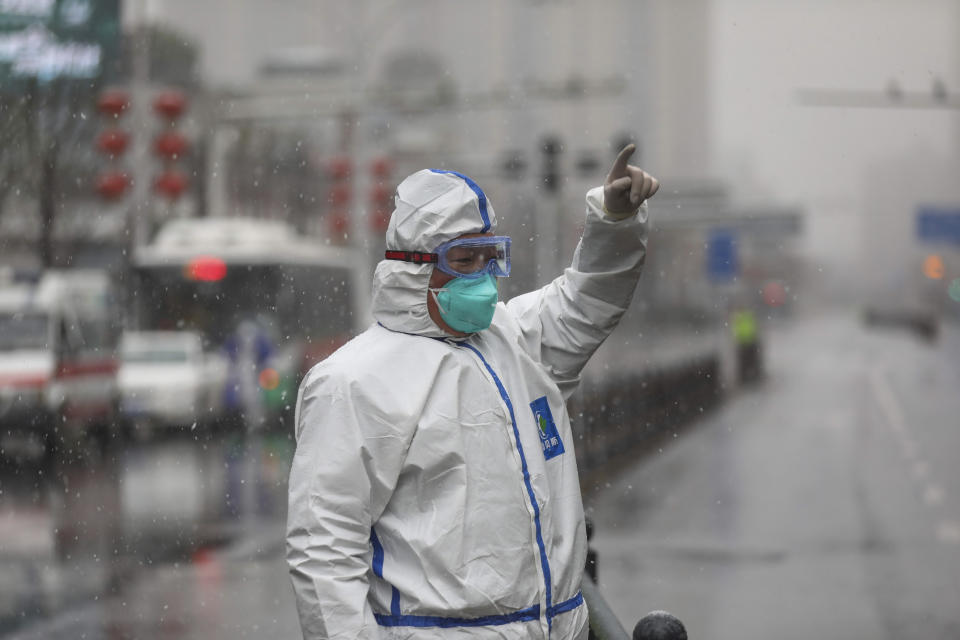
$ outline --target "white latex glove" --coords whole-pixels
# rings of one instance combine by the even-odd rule
[[[645,200],[653,196],[659,188],[659,180],[637,167],[628,164],[628,160],[636,149],[635,144],[629,144],[621,150],[604,182],[604,210],[610,217],[618,220],[626,218],[634,214]]]

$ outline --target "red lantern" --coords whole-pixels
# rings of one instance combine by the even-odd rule
[[[171,199],[176,199],[185,191],[188,185],[187,177],[181,172],[171,168],[158,177],[153,186],[157,192]]]
[[[121,89],[109,89],[102,92],[98,99],[97,106],[99,111],[106,116],[119,117],[130,105],[130,97],[128,93]]]
[[[386,156],[381,156],[372,160],[370,166],[370,172],[374,177],[382,179],[388,177],[392,171],[392,162],[390,158]]]
[[[185,110],[187,101],[185,95],[178,90],[171,89],[162,91],[155,96],[153,103],[154,110],[157,114],[172,120],[180,117]]]
[[[391,208],[392,198],[394,194],[394,190],[385,184],[379,183],[371,187],[370,196],[371,205],[375,208]]]
[[[391,211],[375,210],[371,212],[370,225],[373,231],[381,233],[386,231],[389,225]]]
[[[154,141],[154,151],[156,155],[171,159],[175,159],[183,155],[189,149],[189,143],[185,137],[177,131],[170,130],[157,136]]]
[[[110,200],[116,199],[123,195],[129,187],[131,183],[131,179],[126,173],[119,171],[109,171],[102,174],[97,178],[96,187],[97,192],[104,198]]]
[[[327,169],[330,177],[336,180],[342,180],[348,178],[352,172],[352,163],[349,157],[345,156],[335,156],[329,161]]]
[[[129,133],[121,129],[114,128],[108,129],[100,133],[97,139],[96,145],[99,150],[107,155],[118,156],[124,153],[128,146],[130,139]]]
[[[371,188],[370,195],[370,218],[369,218],[371,229],[376,232],[382,232],[386,230],[388,226],[393,207],[393,202],[394,190],[387,185],[382,183],[378,183]]]
[[[341,208],[348,204],[352,196],[352,191],[349,184],[339,183],[341,184],[335,184],[329,189],[328,198],[329,203],[336,208]]]

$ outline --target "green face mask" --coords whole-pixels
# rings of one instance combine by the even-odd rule
[[[498,298],[497,282],[493,275],[488,274],[479,278],[454,278],[441,288],[430,290],[437,303],[441,317],[448,326],[457,331],[465,333],[474,333],[488,328],[491,324]]]

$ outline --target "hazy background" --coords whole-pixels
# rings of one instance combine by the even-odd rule
[[[900,261],[912,242],[914,208],[919,204],[952,204],[957,200],[958,108],[901,108],[883,98],[890,87],[931,95],[936,81],[954,96],[960,83],[960,6],[949,0],[921,0],[913,2],[851,0],[770,2],[735,0],[668,2],[495,2],[469,6],[426,2],[164,2],[145,3],[152,20],[172,25],[202,43],[201,67],[204,80],[214,86],[250,87],[265,56],[284,48],[315,47],[337,56],[360,51],[373,78],[392,53],[413,48],[437,52],[445,73],[463,88],[483,89],[518,82],[520,76],[561,81],[570,76],[593,78],[619,73],[628,76],[630,103],[600,115],[623,120],[597,124],[589,117],[539,115],[544,106],[520,102],[530,115],[510,117],[543,119],[580,144],[607,137],[612,129],[637,130],[645,140],[644,166],[662,177],[719,179],[733,197],[744,202],[773,201],[800,206],[807,221],[802,244],[806,256],[828,275],[811,287],[828,283],[837,296],[857,293],[882,253],[884,265]],[[804,89],[858,90],[876,92],[875,108],[804,105],[798,95]],[[472,129],[490,133],[464,115],[459,122],[468,138]],[[506,146],[519,134],[508,127],[497,134]]]
[[[960,638],[960,430],[960,4],[954,0],[497,0],[0,0],[0,373],[0,635],[12,638],[296,638],[300,632],[284,557],[287,475],[295,446],[291,398],[308,369],[370,324],[368,290],[399,181],[425,166],[461,170],[482,185],[513,245],[511,277],[499,280],[502,299],[544,284],[566,266],[580,235],[586,189],[600,184],[616,152],[630,140],[640,148],[632,160],[662,180],[652,201],[646,263],[632,306],[587,367],[568,407],[586,512],[595,525],[600,586],[624,626],[655,607],[673,611],[687,622],[691,638]],[[107,53],[101,79],[13,78],[8,58],[26,27],[45,46],[60,14],[88,18],[97,6]],[[97,140],[114,128],[131,134],[127,151],[101,153]],[[96,106],[112,89],[130,103],[115,120]],[[164,158],[153,145],[161,132],[185,148]],[[159,96],[184,106],[178,117],[157,115]],[[156,178],[178,172],[183,181],[157,189]],[[104,191],[102,177],[133,178]],[[940,222],[920,229],[924,211]]]
[[[716,141],[712,157],[713,167],[747,198],[767,193],[802,204],[810,224],[805,246],[812,257],[846,286],[855,286],[881,262],[889,264],[913,237],[912,210],[918,203],[955,203],[958,196],[957,162],[960,139],[956,109],[926,109],[814,107],[799,105],[797,90],[813,88],[844,89],[883,92],[894,83],[903,91],[930,93],[937,78],[954,94],[958,84],[960,9],[955,2],[752,2],[722,1],[712,3],[712,96],[711,125]]]

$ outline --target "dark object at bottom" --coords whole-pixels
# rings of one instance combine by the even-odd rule
[[[633,640],[687,640],[688,637],[684,626],[680,620],[666,611],[654,611],[644,616],[636,625],[633,632]]]
[[[865,324],[872,327],[877,326],[884,326],[904,328],[912,331],[921,337],[929,341],[936,341],[939,333],[939,321],[937,315],[932,311],[920,308],[909,308],[871,307],[864,310],[863,315],[863,320]]]
[[[763,378],[763,355],[762,346],[759,341],[755,341],[738,345],[737,354],[738,376],[741,384],[748,384],[757,382]]]

